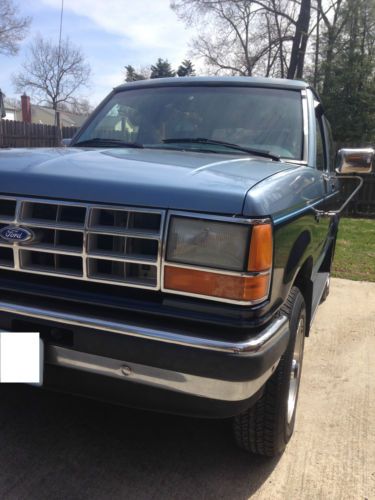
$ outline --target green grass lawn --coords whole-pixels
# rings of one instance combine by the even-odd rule
[[[333,276],[343,278],[354,280],[372,281],[375,282],[375,219],[358,219],[342,218],[340,222],[337,242],[333,268]]]

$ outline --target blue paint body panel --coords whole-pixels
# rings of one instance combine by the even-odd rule
[[[247,194],[243,212],[248,216],[256,216],[260,214],[272,214],[274,218],[291,214],[308,205],[322,199],[325,193],[324,182],[320,172],[314,168],[303,166],[295,166],[295,169],[286,169],[276,173],[272,176],[268,177],[251,189]]]
[[[153,149],[103,149],[58,148],[54,149],[24,149],[4,150],[0,152],[0,193],[9,195],[18,194],[29,196],[44,197],[101,203],[176,209],[235,215],[241,214],[248,190],[263,180],[279,172],[296,169],[294,165],[238,155],[168,151]]]

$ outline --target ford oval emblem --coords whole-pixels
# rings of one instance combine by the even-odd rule
[[[32,231],[28,229],[15,226],[8,226],[1,229],[0,232],[0,237],[10,243],[19,242],[21,243],[29,241],[33,239],[34,235]]]

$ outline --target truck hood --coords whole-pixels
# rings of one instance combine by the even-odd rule
[[[291,164],[245,156],[148,149],[93,149],[71,148],[50,148],[48,149],[12,149],[0,151],[0,192],[4,195],[18,195],[76,201],[208,212],[222,214],[241,214],[247,192],[261,181],[283,170],[294,168]]]

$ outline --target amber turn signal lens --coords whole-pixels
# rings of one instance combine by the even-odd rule
[[[263,299],[267,296],[270,275],[248,276],[239,276],[229,275],[177,267],[167,265],[164,269],[164,288],[177,291],[232,300],[239,301],[254,301]]]
[[[273,245],[272,232],[272,228],[271,224],[260,224],[253,227],[252,231],[250,249],[248,263],[248,272],[258,272],[270,270],[272,266],[272,251]]]

